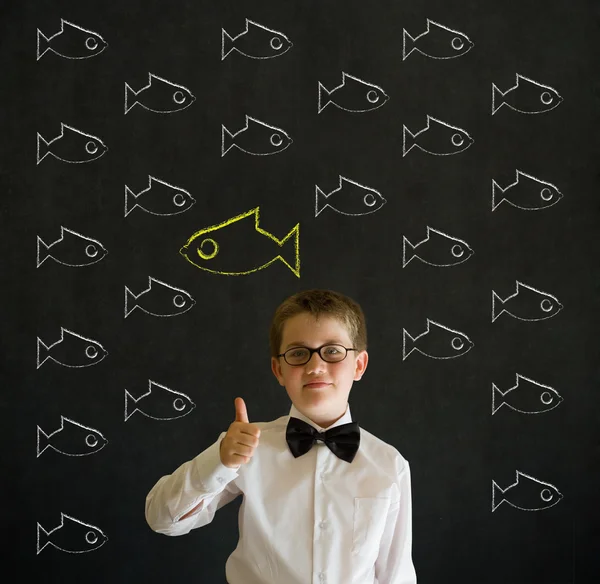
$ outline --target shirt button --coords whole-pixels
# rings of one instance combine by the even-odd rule
[[[325,528],[327,526],[327,522],[328,521],[324,520],[320,522],[319,525],[321,528]]]
[[[326,581],[326,577],[325,573],[321,572],[320,572],[319,576],[319,580],[322,582],[324,582]]]

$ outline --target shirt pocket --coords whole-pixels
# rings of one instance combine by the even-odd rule
[[[353,537],[352,554],[370,557],[375,561],[378,553],[381,539],[385,526],[390,503],[390,498],[379,498],[355,497],[354,502]]]

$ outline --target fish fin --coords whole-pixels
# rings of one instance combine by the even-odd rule
[[[316,189],[315,204],[315,218],[319,215],[324,208],[330,206],[327,201],[327,196],[319,187],[315,185]]]
[[[403,236],[403,268],[416,256],[415,251],[414,253],[415,248],[405,236]],[[407,248],[410,254],[407,260]]]
[[[407,127],[403,125],[403,157],[409,152],[416,143],[415,136],[409,131]],[[408,148],[407,146],[408,143]]]
[[[37,165],[48,155],[50,151],[48,142],[37,132]]]
[[[331,102],[331,93],[318,81],[318,114]],[[325,100],[323,103],[323,98]]]
[[[503,308],[498,312],[496,314],[495,301],[499,301],[503,306],[504,302],[492,289],[492,322],[494,322],[503,311],[504,313],[504,308]]]
[[[234,39],[222,28],[222,60],[224,60],[235,47],[234,44]]]
[[[501,489],[493,479],[492,482],[492,512],[494,512],[498,507],[505,499],[504,494],[504,490]],[[499,502],[496,501],[499,496],[500,498]]]
[[[415,48],[415,39],[403,28],[403,60],[405,60],[408,56]],[[410,48],[407,52],[407,45]],[[407,41],[408,38],[408,43]]]
[[[49,348],[43,343],[39,337],[37,339],[37,368],[39,368],[50,356],[49,352]],[[40,360],[41,356],[43,358]]]
[[[50,444],[48,435],[37,425],[37,458],[41,455]]]
[[[125,187],[125,210],[124,217],[126,217],[134,208],[138,206],[137,199],[137,195],[126,186]],[[133,202],[133,205],[130,204]]]
[[[403,360],[405,360],[415,348],[414,343],[414,338],[403,328]],[[408,351],[406,350],[408,345]],[[408,343],[407,341],[408,338]]]
[[[130,416],[137,411],[137,404],[129,413],[130,399],[136,405],[138,400],[137,400],[125,389],[125,400],[124,421],[127,421]]]
[[[136,103],[138,103],[137,98],[137,93],[129,86],[127,82],[125,82],[125,105],[124,114],[126,114],[133,108]],[[132,103],[129,105],[127,104]]]
[[[49,535],[41,525],[37,522],[37,554],[39,554],[46,545],[50,542]]]
[[[506,403],[504,400],[504,393],[492,382],[492,416],[500,409],[500,407]],[[496,399],[497,397],[501,400],[499,405],[496,408]]]
[[[504,98],[505,94],[501,92],[497,86],[492,82],[492,114],[493,116],[497,110],[505,103]],[[497,103],[499,99],[499,104]]]
[[[234,137],[227,129],[223,124],[222,127],[222,157],[235,145],[235,141]]]
[[[125,296],[124,319],[138,306],[137,301],[137,297],[131,292],[127,286],[125,286]],[[133,306],[128,310],[129,301],[133,301]]]
[[[50,49],[50,42],[48,38],[38,29],[37,40],[37,61]]]
[[[281,243],[281,249],[280,253],[277,257],[298,277],[300,277],[299,237],[299,224],[296,224],[284,238]],[[291,262],[287,260],[282,252],[285,250],[287,255],[288,248],[290,250],[289,255],[292,255],[291,247],[293,244],[294,248],[293,255],[295,259]],[[288,239],[290,243],[288,244]]]
[[[492,211],[494,211],[502,202],[502,201],[506,199],[502,196],[498,202],[496,204],[496,197],[497,191],[499,191],[503,194],[505,190],[506,189],[502,189],[494,179],[492,179]]]
[[[50,256],[49,251],[49,246],[45,244],[41,238],[37,235],[37,268]],[[40,256],[40,252],[42,252],[43,256]]]

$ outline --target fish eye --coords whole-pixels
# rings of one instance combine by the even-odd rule
[[[90,447],[94,447],[98,444],[98,440],[96,436],[92,434],[88,434],[85,440],[86,444]]]
[[[95,257],[98,253],[98,251],[97,247],[93,244],[88,244],[90,245],[86,246],[85,251],[86,255],[91,258]]]
[[[451,42],[452,47],[456,50],[460,50],[464,47],[464,43],[462,39],[459,37],[454,37]]]
[[[540,194],[543,200],[547,201],[551,199],[552,197],[552,192],[549,188],[545,187],[541,190]]]
[[[176,193],[173,197],[173,202],[176,206],[180,207],[184,205],[186,199],[184,194],[182,193]]]
[[[279,50],[283,45],[283,41],[278,37],[273,37],[270,42],[271,47],[275,50]]]
[[[464,143],[464,139],[462,135],[458,133],[452,134],[451,141],[454,146],[460,146]]]
[[[540,496],[543,501],[547,502],[551,501],[553,497],[552,493],[549,489],[545,488],[540,492]]]
[[[98,150],[98,146],[94,141],[90,141],[88,142],[87,142],[85,147],[86,151],[90,154],[95,154]]]
[[[464,347],[464,343],[462,339],[458,336],[453,338],[451,342],[451,346],[456,350],[460,350]]]
[[[85,46],[90,50],[94,50],[98,47],[98,43],[96,39],[93,37],[88,37],[85,42]]]
[[[374,205],[376,202],[376,198],[374,194],[372,193],[368,193],[364,196],[363,200],[365,204],[366,205],[370,207]]]
[[[540,99],[543,104],[548,105],[552,102],[553,98],[553,96],[548,92],[546,91],[541,94]]]
[[[451,251],[452,255],[456,257],[461,257],[464,253],[464,251],[461,245],[457,244],[456,244],[452,247]]]
[[[545,312],[549,312],[551,311],[553,307],[553,303],[550,299],[544,298],[540,303],[540,308]]]
[[[283,139],[280,134],[276,133],[275,133],[271,135],[270,141],[273,146],[279,146],[283,143]]]
[[[93,359],[98,355],[98,351],[96,347],[94,345],[90,345],[85,349],[85,353],[88,358]]]
[[[185,99],[185,95],[182,91],[178,90],[173,95],[173,99],[176,103],[180,105],[180,104],[184,103]]]
[[[185,402],[180,398],[175,398],[173,402],[173,406],[175,410],[180,411],[182,411],[185,407]]]
[[[98,541],[98,537],[96,533],[92,531],[88,531],[85,536],[86,542],[90,544],[94,544]]]
[[[216,241],[211,238],[206,238],[200,243],[197,252],[199,256],[203,259],[207,260],[212,259],[216,256],[219,250],[219,247]],[[212,251],[208,252],[204,250],[205,246],[212,246]]]
[[[185,299],[182,294],[178,294],[174,296],[173,300],[173,304],[178,308],[182,308],[185,304]]]
[[[540,399],[541,400],[543,404],[548,405],[552,402],[552,395],[548,392],[546,391],[541,394]]]
[[[371,91],[368,91],[366,96],[368,101],[371,103],[375,103],[379,100],[379,96],[377,91],[373,90],[369,90]]]

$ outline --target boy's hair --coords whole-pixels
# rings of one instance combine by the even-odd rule
[[[290,318],[302,313],[309,313],[317,319],[322,315],[336,318],[346,327],[353,347],[359,350],[367,350],[367,338],[366,321],[363,311],[358,303],[345,295],[331,290],[312,289],[299,292],[285,299],[277,308],[272,319],[270,330],[270,348],[272,357],[276,357],[280,352],[284,322]]]

